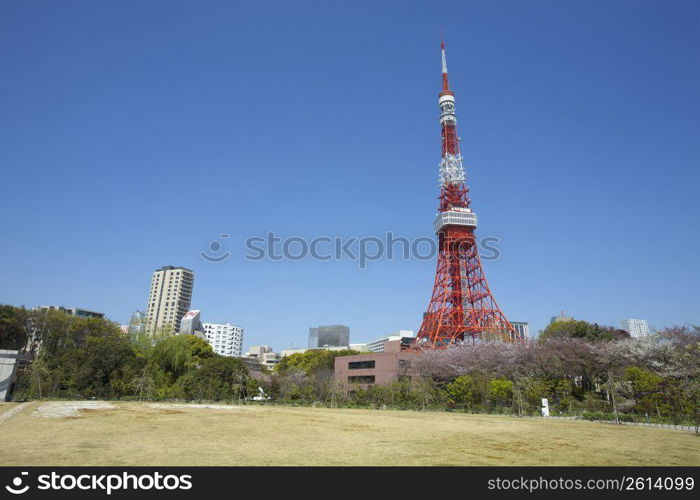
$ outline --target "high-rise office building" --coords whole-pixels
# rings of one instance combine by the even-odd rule
[[[529,323],[527,322],[520,322],[512,321],[511,323],[514,328],[519,334],[521,338],[525,340],[530,338]]]
[[[202,323],[207,341],[212,347],[215,353],[224,356],[234,356],[238,357],[242,355],[243,328],[229,323]]]
[[[647,320],[639,319],[633,319],[625,319],[621,321],[621,328],[627,332],[633,337],[637,338],[650,333],[650,331]]]
[[[320,326],[316,328],[311,327],[309,330],[309,349],[315,349],[325,347],[350,346],[349,345],[350,330],[348,326],[340,325],[331,325],[327,326]]]
[[[147,315],[146,311],[135,310],[132,315],[128,327],[129,334],[133,335],[137,335],[144,334],[146,330],[146,319]]]
[[[179,331],[181,320],[190,308],[191,303],[194,275],[192,271],[183,267],[165,266],[153,272],[147,309],[146,322],[146,332],[151,335],[158,333],[175,333]]]

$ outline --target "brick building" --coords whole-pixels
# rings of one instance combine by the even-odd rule
[[[357,386],[364,388],[374,385],[381,385],[389,383],[416,375],[415,361],[419,353],[406,349],[411,345],[398,339],[385,342],[384,352],[371,353],[348,356],[339,356],[335,358],[335,367],[334,371],[336,379],[348,389]]]

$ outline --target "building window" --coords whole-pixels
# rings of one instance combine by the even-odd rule
[[[374,375],[371,375],[367,376],[349,376],[348,378],[348,382],[350,383],[369,384],[373,384],[375,381],[375,377]]]
[[[375,361],[373,360],[369,360],[367,361],[361,361],[349,362],[348,367],[350,369],[371,369],[375,368]]]

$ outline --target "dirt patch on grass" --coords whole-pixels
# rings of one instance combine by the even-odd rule
[[[48,418],[77,418],[81,417],[81,412],[85,413],[116,409],[115,405],[109,403],[97,401],[81,401],[77,402],[50,402],[41,404],[31,415],[35,417]]]
[[[182,410],[189,409],[202,409],[225,410],[245,410],[249,408],[243,406],[239,406],[215,404],[177,404],[155,403],[146,405],[150,408],[167,410],[178,409]]]

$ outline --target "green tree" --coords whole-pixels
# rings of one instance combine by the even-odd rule
[[[235,358],[219,356],[204,359],[199,368],[189,371],[176,382],[182,389],[184,396],[189,399],[198,400],[213,400],[211,401],[242,399],[248,396],[249,381],[247,368],[242,360]]]
[[[533,377],[522,377],[519,383],[522,389],[522,396],[530,411],[537,411],[541,406],[541,399],[549,397],[551,390],[550,385],[547,381]]]
[[[125,378],[130,378],[128,374],[137,369],[137,359],[128,338],[121,334],[113,331],[108,331],[102,336],[91,335],[87,338],[85,344],[75,352],[75,371],[71,378],[72,384],[76,391],[87,396],[95,396],[103,398],[119,397],[127,390]]]
[[[25,349],[28,338],[28,334],[26,326],[27,312],[24,308],[19,308],[8,305],[0,305],[0,349],[20,350],[21,351]]]
[[[176,379],[188,370],[197,366],[204,360],[214,356],[213,348],[204,340],[194,335],[175,335],[164,339],[157,342],[150,353],[149,361],[156,364],[166,372],[170,374]]]
[[[661,377],[649,371],[636,366],[626,367],[624,374],[624,380],[630,384],[631,392],[636,405],[645,411],[650,411],[657,407],[660,399],[659,386],[662,380]]]
[[[18,384],[29,388],[27,397],[52,397],[59,396],[82,397],[92,396],[107,397],[119,397],[128,385],[128,380],[123,380],[131,364],[136,362],[136,357],[127,338],[122,334],[117,324],[105,319],[73,317],[60,311],[33,311],[30,320],[33,333],[41,342],[36,358],[29,368],[23,371],[22,376],[29,381]]]
[[[573,394],[573,385],[570,380],[566,379],[558,380],[554,387],[554,393],[559,406],[559,408],[565,408],[568,412],[572,412],[575,401]]]
[[[445,387],[448,402],[453,405],[464,408],[468,406],[473,402],[474,398],[475,383],[473,378],[468,375],[461,375]]]
[[[494,403],[504,405],[510,405],[512,401],[514,385],[511,380],[500,378],[492,379],[489,384],[489,396]]]
[[[360,352],[353,350],[334,350],[315,349],[309,350],[302,353],[296,353],[289,356],[283,357],[275,367],[276,373],[283,373],[288,370],[295,369],[303,371],[306,375],[310,376],[325,370],[334,370],[334,361],[337,356],[344,356],[358,354]]]
[[[629,334],[621,330],[617,330],[611,327],[602,326],[578,320],[573,320],[569,321],[559,321],[549,324],[539,336],[539,341],[544,342],[550,339],[559,338],[575,338],[584,339],[588,341],[609,341],[624,338],[629,338]]]

